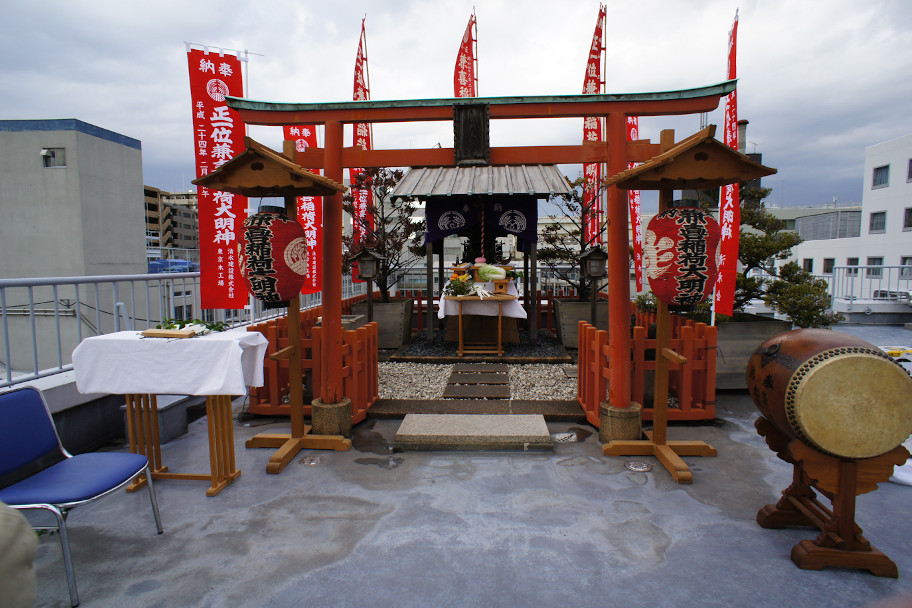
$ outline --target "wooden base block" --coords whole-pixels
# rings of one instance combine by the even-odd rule
[[[340,435],[314,435],[308,434],[313,427],[305,426],[305,434],[300,437],[294,437],[290,434],[261,433],[245,441],[245,448],[278,448],[276,452],[271,456],[267,464],[267,474],[279,474],[302,449],[309,449],[346,451],[351,448],[351,440]]]
[[[759,510],[756,519],[757,523],[763,528],[768,529],[781,529],[785,527],[816,527],[815,523],[808,518],[805,514],[797,510],[780,509],[777,504],[768,504]]]
[[[802,540],[792,548],[791,559],[799,568],[809,570],[820,570],[828,566],[860,569],[867,570],[877,577],[898,578],[898,570],[896,564],[880,551],[872,547],[870,551],[853,551],[819,546],[813,540]]]
[[[717,452],[712,446],[700,441],[670,441],[664,444],[657,444],[650,440],[616,440],[605,444],[602,448],[603,454],[607,456],[653,456],[657,458],[677,483],[684,484],[692,483],[692,474],[686,464],[681,460],[680,455],[689,456],[716,456]]]

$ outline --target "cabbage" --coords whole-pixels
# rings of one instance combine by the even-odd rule
[[[486,282],[489,281],[506,279],[506,272],[504,269],[494,266],[486,264],[482,264],[478,269],[478,275],[479,279]]]

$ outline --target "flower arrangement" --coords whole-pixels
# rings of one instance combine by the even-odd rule
[[[465,273],[461,274],[456,273],[452,274],[448,283],[445,287],[444,290],[445,295],[456,296],[469,295],[473,293],[474,289],[474,284],[471,278],[471,274]]]

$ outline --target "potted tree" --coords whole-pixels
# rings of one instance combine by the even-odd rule
[[[575,291],[576,297],[571,299],[553,298],[558,337],[565,348],[576,348],[578,340],[577,330],[579,320],[591,320],[591,305],[589,301],[593,289],[598,291],[607,285],[607,280],[590,280],[581,272],[580,255],[598,244],[597,235],[604,231],[605,221],[601,222],[589,237],[585,228],[596,211],[595,205],[602,187],[588,184],[583,177],[570,182],[571,188],[569,195],[554,195],[548,202],[560,212],[548,216],[550,222],[543,227],[537,254],[538,260],[546,266],[554,276],[564,282]],[[608,329],[608,301],[600,301],[597,305],[597,328]],[[591,200],[587,201],[586,192],[591,187],[594,191]]]
[[[407,271],[423,260],[420,249],[415,245],[415,238],[424,232],[424,219],[412,217],[417,208],[413,202],[402,199],[392,200],[390,194],[403,176],[401,169],[369,168],[355,176],[352,188],[343,198],[343,209],[351,215],[354,226],[352,233],[344,236],[343,272],[351,273],[357,257],[365,251],[371,251],[380,258],[373,282],[380,293],[379,301],[373,302],[373,316],[378,325],[379,348],[396,348],[407,342],[411,336],[412,298],[391,298],[390,291]],[[359,204],[353,199],[352,190],[369,190],[373,200],[363,205],[365,213],[359,213]],[[367,302],[353,304],[353,314],[367,314]]]

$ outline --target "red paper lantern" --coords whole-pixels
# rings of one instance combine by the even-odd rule
[[[287,307],[289,300],[301,291],[307,275],[307,252],[305,231],[297,221],[287,218],[279,207],[263,208],[245,220],[243,232],[238,247],[238,257],[241,275],[250,293],[263,302],[266,308]]]
[[[649,281],[650,288],[658,299],[673,307],[689,307],[703,301],[712,293],[718,272],[720,229],[715,219],[696,207],[677,207],[656,215],[650,220],[644,235],[643,270]]]

